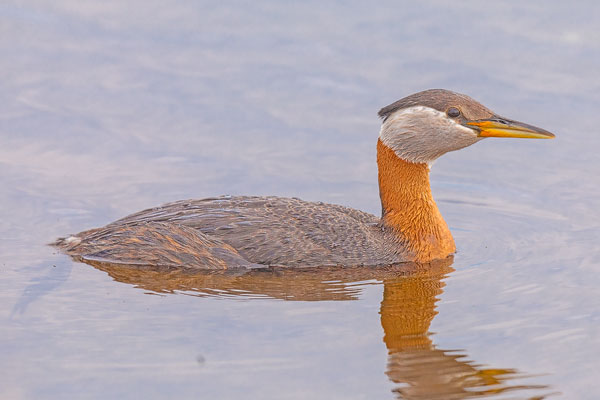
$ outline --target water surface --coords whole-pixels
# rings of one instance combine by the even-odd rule
[[[596,354],[600,354],[599,272],[600,205],[597,111],[600,104],[600,7],[594,2],[466,3],[425,2],[413,3],[306,2],[294,5],[268,1],[257,4],[129,1],[92,4],[63,0],[51,2],[4,2],[0,7],[0,244],[0,302],[1,398],[22,399],[103,398],[160,398],[355,399],[544,398],[598,398]],[[135,211],[173,200],[227,194],[278,195],[343,204],[377,214],[379,209],[375,159],[378,109],[408,94],[436,86],[469,94],[500,114],[546,128],[558,135],[555,141],[490,139],[439,159],[432,170],[432,189],[460,249],[451,263],[401,270],[316,271],[229,275],[197,275],[176,271],[135,270],[77,263],[45,245],[59,236],[101,225]]]

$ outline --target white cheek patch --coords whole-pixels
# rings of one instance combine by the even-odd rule
[[[384,144],[394,150],[397,155],[407,161],[430,164],[440,156],[449,151],[457,150],[468,146],[480,140],[475,131],[458,123],[443,112],[424,106],[415,106],[399,110],[390,116],[382,125],[379,137]]]

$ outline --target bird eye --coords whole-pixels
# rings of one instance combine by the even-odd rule
[[[460,116],[461,113],[459,109],[454,107],[450,107],[447,111],[447,115],[452,118],[454,118]]]

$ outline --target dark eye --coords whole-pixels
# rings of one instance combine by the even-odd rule
[[[459,109],[454,107],[450,107],[447,111],[447,115],[452,118],[456,118],[456,117],[460,116],[461,113]]]

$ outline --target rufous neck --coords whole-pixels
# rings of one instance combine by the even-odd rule
[[[382,206],[382,222],[385,227],[393,230],[400,240],[401,244],[414,254],[415,261],[423,262],[446,257],[455,251],[454,241],[448,228],[438,209],[431,192],[429,181],[429,165],[422,163],[412,163],[398,157],[394,151],[378,140],[377,147],[377,157],[379,176],[379,187]]]

